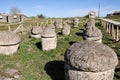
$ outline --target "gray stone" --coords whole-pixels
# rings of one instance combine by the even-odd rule
[[[74,26],[74,27],[78,27],[79,21],[79,19],[78,18],[74,18],[73,22]]]
[[[84,35],[83,36],[85,40],[90,40],[102,43],[102,34],[101,30],[98,29],[95,25],[95,20],[94,19],[90,19],[87,23],[87,24],[84,30]]]
[[[10,69],[6,70],[6,71],[1,74],[3,75],[0,75],[0,80],[20,80],[21,76],[21,74],[18,70],[14,69]]]
[[[11,31],[0,31],[0,54],[7,55],[11,55],[17,52],[20,41],[20,39],[17,34],[16,34]]]
[[[89,18],[96,18],[96,12],[92,11],[90,12],[89,13]]]
[[[49,38],[56,37],[56,34],[54,30],[55,29],[47,28],[43,31],[42,36],[42,38]]]
[[[113,80],[114,73],[115,67],[116,67],[118,63],[118,59],[116,53],[109,47],[103,44],[92,41],[84,41],[80,43],[75,43],[67,49],[66,53],[65,54],[65,66],[66,80]]]
[[[69,35],[70,33],[70,26],[66,23],[64,23],[62,30],[62,34],[65,35]]]
[[[42,50],[48,50],[55,49],[57,44],[57,40],[55,31],[52,29],[46,28],[42,34],[42,39],[41,37],[42,45]]]
[[[36,38],[41,38],[41,37],[42,31],[43,33],[42,27],[38,26],[33,26],[30,33],[30,36]]]
[[[56,28],[62,28],[62,19],[56,19],[55,23],[54,23]]]
[[[53,24],[48,24],[46,28],[55,30],[55,25]]]

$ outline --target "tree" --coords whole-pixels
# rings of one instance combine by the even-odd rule
[[[16,7],[12,7],[10,10],[10,13],[13,14],[21,13],[21,10]]]
[[[38,14],[37,17],[40,18],[44,18],[46,17],[42,14]]]
[[[89,18],[89,15],[88,14],[83,17],[88,18]]]

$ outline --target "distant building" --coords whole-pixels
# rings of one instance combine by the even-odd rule
[[[110,13],[105,16],[107,17],[114,16],[118,15],[116,16],[120,16],[120,11],[115,11],[112,13]]]
[[[18,22],[26,20],[28,17],[22,14],[15,14],[9,15],[5,13],[1,14],[0,15],[0,22]]]
[[[116,11],[112,14],[115,15],[120,15],[120,11]]]
[[[8,20],[9,15],[5,13],[1,14],[0,15],[0,22],[9,22],[9,18]]]
[[[107,14],[107,18],[109,16],[113,16],[112,12],[111,14]]]

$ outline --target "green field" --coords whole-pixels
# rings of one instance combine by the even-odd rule
[[[83,33],[84,25],[87,20],[88,19],[81,18],[80,20],[79,27],[74,29],[72,23],[70,23],[71,27],[71,32],[69,36],[64,36],[60,34],[61,29],[56,29],[57,37],[57,48],[53,50],[47,51],[42,51],[41,48],[41,41],[40,39],[30,38],[28,32],[20,35],[21,40],[19,49],[17,53],[11,56],[8,56],[0,55],[0,72],[2,73],[4,70],[9,69],[16,69],[20,71],[22,75],[22,79],[20,80],[64,80],[64,54],[67,48],[75,42],[80,42],[84,39],[82,37]],[[117,54],[120,61],[120,42],[116,42],[112,40],[111,36],[107,33],[106,32],[100,25],[99,20],[96,24],[97,27],[100,28],[103,33],[103,43],[113,48]],[[34,25],[38,24],[36,22],[40,23],[40,20],[35,20],[37,21],[31,20],[24,22],[24,27],[29,27],[30,24]],[[114,80],[120,80],[120,64],[119,64],[116,69],[115,74]],[[0,30],[7,30],[7,26],[3,26],[6,25],[10,25],[7,23],[0,23]],[[13,24],[10,24],[13,31],[16,27],[17,27],[19,23],[18,24],[12,23]]]
[[[112,16],[109,16],[105,18],[111,19],[117,21],[119,21],[120,23],[120,15],[116,15]]]

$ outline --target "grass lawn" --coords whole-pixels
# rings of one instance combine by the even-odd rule
[[[115,21],[119,21],[120,23],[120,15],[116,15],[112,16],[109,16],[105,18],[111,19]]]
[[[29,37],[28,33],[21,35],[20,34],[21,41],[19,49],[17,53],[11,56],[8,56],[0,55],[0,72],[1,72],[7,69],[16,69],[20,71],[22,75],[22,80],[64,80],[64,54],[67,48],[75,42],[79,42],[83,40],[82,36],[83,32],[83,30],[86,19],[82,19],[81,18],[80,23],[78,28],[73,28],[72,23],[71,26],[71,32],[69,36],[64,36],[60,34],[61,29],[56,29],[57,37],[57,48],[53,50],[47,51],[42,51],[41,48],[41,43],[40,39],[30,38]],[[120,42],[115,42],[112,40],[110,35],[101,27],[99,23],[96,23],[96,26],[102,30],[103,34],[103,43],[106,44],[114,49],[118,56],[118,57],[120,61]],[[116,69],[115,76],[114,80],[119,80],[120,78],[120,65],[118,65]],[[25,21],[24,26],[29,26],[30,23],[32,23],[32,20],[31,22],[27,21]],[[0,27],[0,30],[4,30],[3,27]],[[33,23],[34,26],[37,23]]]

